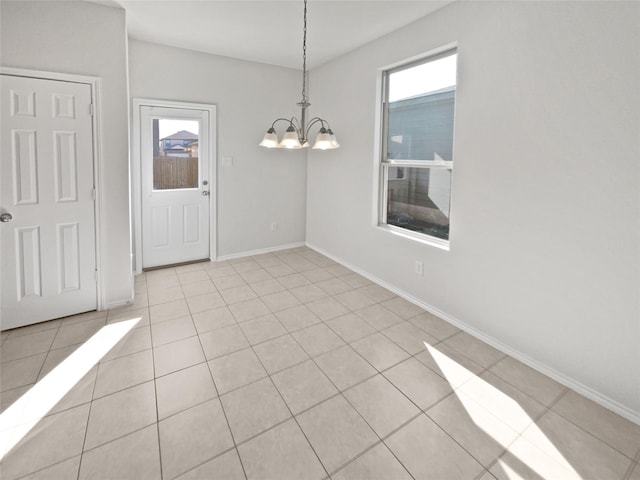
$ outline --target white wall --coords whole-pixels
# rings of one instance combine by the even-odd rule
[[[640,236],[639,229],[640,207],[640,4],[633,2],[458,2],[312,72],[314,104],[321,105],[343,147],[329,154],[310,152],[308,168],[307,242],[388,283],[467,326],[631,418],[640,421]],[[449,252],[392,235],[373,226],[375,109],[377,72],[379,68],[457,41],[459,60],[451,221],[451,248]],[[413,274],[414,260],[424,261],[424,278]]]
[[[217,189],[218,219],[218,257],[303,242],[305,238],[306,193],[306,160],[303,151],[268,150],[257,146],[275,118],[285,116],[300,115],[295,104],[299,101],[301,74],[293,70],[131,40],[129,44],[130,86],[132,97],[192,102],[217,105],[218,181]],[[222,167],[222,157],[233,156],[233,167]],[[271,221],[278,222],[278,231],[270,232]]]
[[[127,79],[125,14],[123,10],[85,2],[13,1],[2,0],[1,5],[1,20],[0,55],[2,66],[93,76],[101,79],[101,108],[99,112],[102,153],[102,191],[101,248],[103,263],[102,277],[104,292],[104,302],[106,306],[122,303],[130,300],[132,295],[132,279],[129,216],[128,165],[129,159],[128,138]]]

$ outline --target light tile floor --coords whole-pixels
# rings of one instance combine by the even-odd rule
[[[640,480],[640,428],[310,249],[302,248],[219,263],[204,263],[149,272],[137,277],[135,306],[74,316],[1,333],[1,400],[3,411],[103,327],[139,318],[137,325],[68,392],[2,461],[0,474],[3,480],[16,478],[87,479],[348,479],[549,479]]]

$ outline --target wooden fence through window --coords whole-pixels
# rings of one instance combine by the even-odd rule
[[[154,190],[189,188],[198,188],[198,157],[182,157],[162,156],[160,157],[154,157],[153,176]]]

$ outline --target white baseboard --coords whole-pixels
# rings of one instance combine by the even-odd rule
[[[373,275],[335,256],[312,244],[307,241],[306,246],[327,257],[401,297],[431,313],[495,348],[578,393],[600,405],[633,422],[640,425],[640,412],[637,412],[566,375],[489,336],[466,323],[420,300]]]
[[[280,251],[299,247],[306,246],[305,242],[299,242],[290,244],[249,251],[226,255],[220,256],[217,257],[216,261],[223,261],[252,256]]]

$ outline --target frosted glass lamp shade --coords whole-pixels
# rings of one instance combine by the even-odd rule
[[[299,140],[298,135],[293,126],[287,127],[287,129],[279,146],[290,149],[303,148]]]
[[[259,144],[259,146],[262,146],[268,148],[273,148],[278,147],[278,141],[277,136],[274,129],[270,128],[267,132],[262,140]]]

